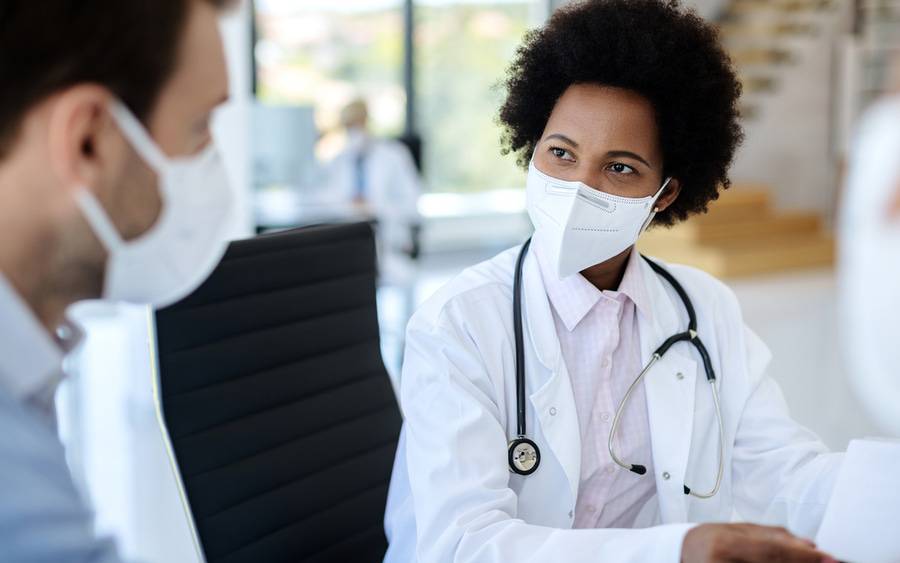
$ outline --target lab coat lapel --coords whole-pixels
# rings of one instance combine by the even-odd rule
[[[568,372],[564,363],[554,321],[536,257],[533,253],[529,253],[524,264],[523,279],[523,316],[525,327],[526,344],[525,349],[527,381],[530,402],[547,444],[561,464],[569,482],[573,502],[577,497],[580,480],[581,456],[581,442],[574,396]],[[533,369],[542,365],[545,369],[541,370]]]
[[[695,389],[697,378],[697,362],[690,357],[690,343],[679,343],[672,347],[667,353],[647,374],[644,382],[659,502],[662,519],[666,523],[687,521],[687,497],[683,490],[693,431],[693,420]],[[651,303],[652,319],[639,315],[639,326],[643,361],[646,366],[657,347],[673,334],[684,331],[687,327],[686,314],[682,317],[683,305],[676,295],[668,292],[664,281],[642,260],[643,276]]]

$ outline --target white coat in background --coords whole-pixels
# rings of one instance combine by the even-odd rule
[[[697,312],[698,328],[718,375],[726,436],[725,469],[721,492],[707,501],[684,495],[683,483],[701,492],[712,489],[716,475],[718,440],[714,406],[702,363],[688,343],[676,344],[648,374],[645,381],[655,475],[658,494],[644,508],[636,525],[647,529],[571,529],[579,484],[581,445],[574,397],[537,260],[531,253],[525,261],[523,303],[528,433],[542,451],[541,466],[530,477],[511,474],[507,462],[507,443],[516,433],[516,414],[512,290],[517,248],[467,270],[435,295],[415,314],[408,327],[406,357],[400,384],[405,424],[397,454],[385,523],[390,543],[386,563],[631,562],[679,562],[683,537],[692,522],[729,522],[736,510],[746,520],[785,526],[801,536],[815,536],[840,463],[840,454],[828,454],[818,437],[791,420],[778,385],[764,373],[771,356],[767,348],[744,324],[736,298],[721,282],[693,268],[666,265],[688,292]],[[645,263],[641,266],[652,304],[652,321],[638,313],[642,358],[646,364],[657,345],[688,326],[685,309],[674,290]]]
[[[348,146],[329,163],[326,170],[325,200],[346,205],[353,203],[357,193],[357,156],[364,151],[364,173],[366,180],[365,211],[379,221],[379,233],[383,240],[393,247],[402,247],[410,244],[409,231],[410,226],[419,224],[418,199],[423,190],[421,178],[408,148],[398,141],[376,138],[363,133],[354,133],[349,140]]]

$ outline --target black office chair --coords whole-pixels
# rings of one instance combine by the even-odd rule
[[[389,480],[401,423],[399,410],[381,357],[375,295],[376,266],[373,233],[367,224],[307,228],[234,242],[211,277],[187,299],[156,314],[159,402],[202,551],[209,563],[341,562],[360,563],[382,561],[386,546],[382,523]]]

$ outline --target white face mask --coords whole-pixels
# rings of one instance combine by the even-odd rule
[[[183,298],[203,282],[222,257],[226,247],[225,235],[231,221],[234,201],[223,164],[214,144],[195,156],[173,159],[167,158],[139,122],[123,104],[114,101],[109,110],[126,138],[142,158],[158,176],[162,208],[156,223],[144,234],[131,241],[124,240],[99,202],[89,189],[83,188],[76,192],[76,201],[89,224],[108,252],[103,299],[164,307]]]
[[[670,181],[666,180],[655,195],[643,198],[629,198],[616,196],[596,190],[580,182],[555,179],[539,171],[532,162],[529,167],[526,197],[527,210],[536,231],[536,235],[553,254],[559,278],[564,278],[618,255],[634,244],[655,216],[654,204]]]

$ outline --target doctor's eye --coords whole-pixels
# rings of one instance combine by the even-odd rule
[[[556,147],[551,147],[550,152],[559,159],[574,162],[575,160],[574,156],[567,150],[562,148]]]
[[[625,164],[616,162],[610,165],[608,169],[618,174],[627,175],[636,174],[636,170],[633,168]]]

